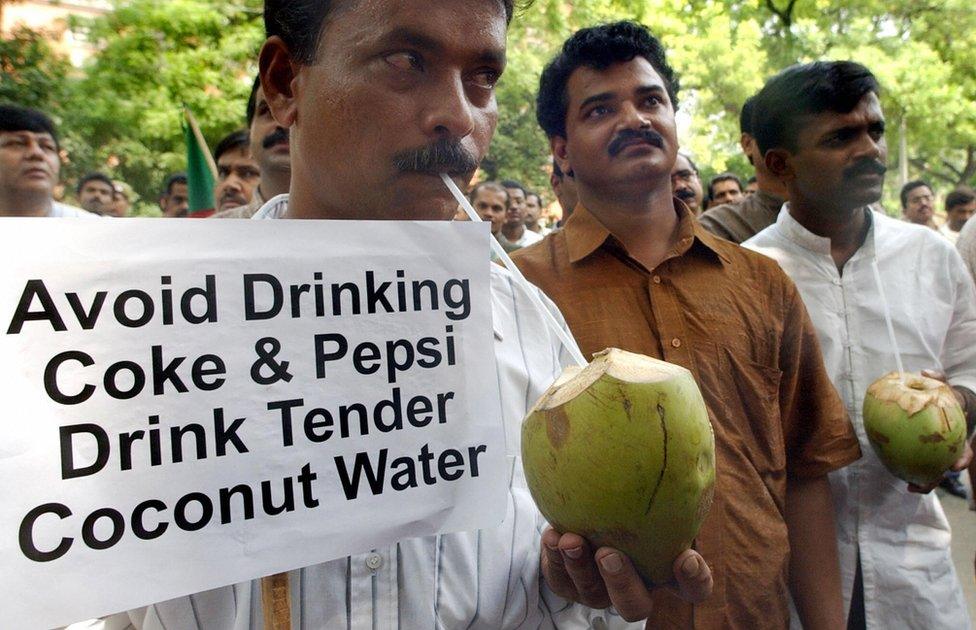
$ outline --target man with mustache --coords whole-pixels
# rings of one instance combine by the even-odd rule
[[[261,84],[275,120],[291,132],[292,172],[289,195],[270,200],[253,219],[451,220],[457,203],[439,176],[444,172],[465,189],[486,153],[497,122],[496,84],[505,67],[505,36],[514,8],[512,0],[348,0],[339,4],[312,0],[265,0],[266,39],[260,55]],[[481,630],[626,627],[621,617],[637,620],[652,614],[647,591],[627,557],[607,547],[585,555],[575,545],[565,551],[574,561],[569,571],[554,548],[541,555],[541,517],[530,498],[515,458],[506,509],[497,527],[404,540],[398,544],[290,572],[292,627],[372,629],[468,628]],[[568,358],[527,295],[501,267],[490,264],[495,356],[502,421],[513,438],[528,407],[551,384]],[[262,627],[261,583],[255,581],[160,603],[127,615],[139,630],[184,629],[256,629]],[[711,574],[698,553],[689,549],[675,560],[675,591],[695,602],[711,591]],[[547,582],[565,594],[606,611],[570,604],[547,589]],[[376,255],[389,254],[379,242]]]
[[[878,82],[867,68],[851,61],[835,61],[792,66],[771,79],[755,98],[755,117],[767,123],[756,129],[756,141],[767,169],[785,185],[790,199],[774,223],[745,244],[776,259],[798,286],[815,325],[830,376],[845,401],[865,457],[844,469],[831,473],[844,597],[848,613],[848,628],[969,628],[966,604],[950,555],[950,528],[940,504],[929,487],[907,486],[886,470],[868,443],[861,410],[868,385],[897,366],[886,328],[886,309],[890,315],[904,366],[909,371],[935,370],[934,377],[948,381],[966,414],[970,434],[976,413],[976,294],[961,257],[946,240],[929,228],[898,221],[868,208],[881,197],[887,154]],[[973,456],[968,445],[952,469],[961,471]]]
[[[252,90],[246,108],[246,118],[250,141],[250,151],[259,168],[260,180],[254,188],[250,201],[245,205],[216,213],[213,218],[250,218],[269,200],[277,196],[288,192],[291,174],[290,146],[288,130],[278,125],[271,113],[258,76],[253,83]]]
[[[680,200],[697,216],[703,212],[704,193],[697,167],[690,157],[683,153],[679,152],[675,160],[671,175],[671,182],[674,196]]]
[[[577,31],[541,74],[536,113],[563,173],[573,171],[580,202],[562,230],[512,256],[523,272],[558,304],[585,355],[613,346],[688,367],[701,387],[716,437],[716,497],[694,545],[715,573],[715,593],[695,607],[663,591],[653,594],[656,628],[784,628],[789,622],[789,593],[796,599],[806,629],[835,629],[843,625],[842,606],[828,473],[859,458],[859,448],[839,397],[827,378],[813,330],[796,288],[774,262],[714,236],[702,228],[687,206],[672,195],[671,181],[677,150],[675,113],[678,85],[660,42],[641,24],[622,22]],[[585,539],[549,531],[543,541],[548,548],[588,550]]]
[[[935,197],[931,187],[924,180],[913,180],[905,184],[900,191],[900,198],[904,219],[908,222],[928,227],[934,230],[938,230],[934,220],[934,213]]]
[[[85,175],[80,179],[76,189],[78,201],[82,208],[99,216],[112,215],[112,207],[114,200],[114,182],[104,173],[94,172]]]
[[[509,194],[509,204],[501,228],[496,237],[505,250],[510,253],[524,247],[542,240],[542,236],[528,229],[525,224],[526,214],[527,192],[522,184],[513,180],[505,180],[501,182]]]
[[[43,113],[37,110],[11,105],[0,105],[0,217],[48,217],[95,218],[99,215],[54,201],[53,192],[58,183],[61,163],[57,133],[53,122]]]
[[[214,151],[214,157],[218,171],[218,181],[214,190],[215,212],[223,212],[249,203],[260,179],[260,171],[257,162],[251,152],[251,145],[249,131],[241,130],[231,133],[220,141]]]

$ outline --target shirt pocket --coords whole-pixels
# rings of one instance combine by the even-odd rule
[[[771,489],[785,477],[786,458],[779,402],[779,391],[782,374],[780,370],[756,362],[727,347],[716,347],[718,376],[723,383],[721,401],[721,422],[731,447],[742,452]]]

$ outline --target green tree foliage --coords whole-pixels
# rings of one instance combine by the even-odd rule
[[[0,38],[0,102],[16,103],[45,110],[60,109],[64,104],[68,84],[67,80],[71,67],[67,59],[57,54],[52,48],[45,33],[33,31],[25,27],[16,27],[9,37]]]
[[[584,25],[629,18],[646,23],[663,40],[681,80],[679,138],[683,148],[693,154],[706,176],[726,169],[748,176],[752,171],[739,150],[738,113],[742,103],[772,74],[792,63],[827,58],[853,58],[866,64],[880,77],[888,122],[891,166],[898,165],[899,130],[904,120],[911,177],[924,176],[943,188],[976,179],[976,47],[970,43],[976,20],[970,0],[944,0],[926,3],[911,0],[655,0],[537,0],[513,21],[509,33],[508,67],[498,89],[499,124],[485,167],[487,177],[519,178],[535,190],[548,191],[549,147],[535,120],[535,96],[540,72],[567,36]],[[130,182],[145,201],[154,202],[163,176],[184,166],[179,107],[185,102],[193,109],[210,144],[243,123],[243,108],[256,67],[256,55],[262,40],[261,0],[237,0],[232,4],[211,0],[116,0],[116,10],[101,18],[73,23],[96,47],[98,52],[77,77],[36,35],[25,31],[2,43],[4,80],[0,84],[0,98],[44,106],[61,122],[70,161],[65,167],[69,179],[95,167]],[[900,182],[889,176],[889,200]]]

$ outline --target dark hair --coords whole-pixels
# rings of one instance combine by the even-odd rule
[[[677,93],[679,88],[678,78],[674,71],[667,63],[664,49],[660,41],[654,37],[646,26],[632,21],[621,21],[613,23],[580,29],[564,43],[561,51],[546,66],[542,73],[537,98],[537,121],[549,137],[566,135],[565,123],[568,104],[567,84],[572,73],[581,66],[603,71],[614,63],[628,62],[637,57],[647,60],[663,80],[674,110],[678,107]]]
[[[958,206],[961,206],[976,201],[976,193],[970,188],[966,186],[961,186],[947,194],[945,201],[945,208],[947,212]]]
[[[739,119],[740,133],[753,135],[753,116],[755,100],[755,95],[746,99],[741,109]]]
[[[748,186],[748,184],[757,183],[757,179],[756,176],[753,176],[749,177],[746,183]]]
[[[91,181],[100,181],[107,184],[113,192],[113,197],[115,190],[115,184],[108,176],[100,172],[94,172],[87,174],[80,179],[77,185],[76,192],[80,194],[85,184]]]
[[[692,160],[688,154],[678,151],[677,155],[684,158],[689,164],[692,169],[696,175],[701,174],[697,166],[693,160]]]
[[[242,147],[250,149],[250,135],[248,130],[238,130],[229,134],[218,143],[214,151],[214,161],[218,160],[225,153]]]
[[[734,181],[738,186],[740,192],[742,192],[744,187],[740,178],[736,175],[730,172],[724,172],[712,178],[708,185],[708,194],[709,198],[714,198],[714,185],[723,181]]]
[[[518,189],[522,191],[523,195],[527,195],[527,191],[523,185],[519,182],[514,180],[501,180],[501,185],[507,189]]]
[[[543,205],[543,201],[542,197],[539,193],[528,191],[526,193],[526,200],[527,200],[531,197],[536,197],[539,203],[540,207]]]
[[[330,0],[266,0],[264,4],[264,22],[267,37],[277,36],[281,38],[289,49],[293,60],[306,65],[312,63],[316,57],[318,45],[326,18],[334,3]],[[515,0],[499,0],[504,6],[507,24],[511,21],[515,7]]]
[[[246,122],[248,129],[251,127],[256,111],[256,99],[257,91],[261,84],[260,81],[260,75],[257,75],[253,83],[252,88],[246,107]]]
[[[797,148],[797,140],[804,117],[825,112],[847,113],[853,110],[864,96],[869,93],[879,94],[880,88],[875,76],[863,65],[850,61],[819,61],[810,63],[793,65],[771,78],[754,98],[752,121],[762,121],[760,125],[751,124],[753,135],[762,154],[778,146],[794,152]]]
[[[908,196],[912,190],[923,186],[932,191],[931,187],[925,180],[914,180],[906,183],[902,188],[900,192],[900,197],[902,208],[907,210]]]
[[[60,149],[59,141],[55,126],[51,119],[44,113],[35,109],[9,104],[2,104],[0,108],[0,131],[9,132],[29,131],[35,133],[47,133],[53,138],[56,146]]]
[[[483,181],[474,186],[469,193],[469,201],[473,202],[479,191],[483,189],[488,189],[503,193],[505,196],[505,204],[507,207],[510,203],[510,196],[507,189],[502,183],[495,181]]]
[[[163,185],[163,191],[161,196],[167,196],[171,194],[173,186],[177,184],[187,184],[187,177],[185,173],[175,173],[168,176]]]

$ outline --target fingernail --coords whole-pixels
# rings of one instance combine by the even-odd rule
[[[608,573],[614,574],[620,571],[622,567],[622,562],[620,556],[615,553],[611,553],[601,559],[600,564],[604,571]]]
[[[568,549],[564,551],[564,554],[570,558],[575,560],[580,558],[582,554],[582,547],[575,547],[574,548]]]
[[[691,577],[695,576],[699,571],[699,562],[695,556],[689,556],[682,564],[682,571],[686,576]]]

